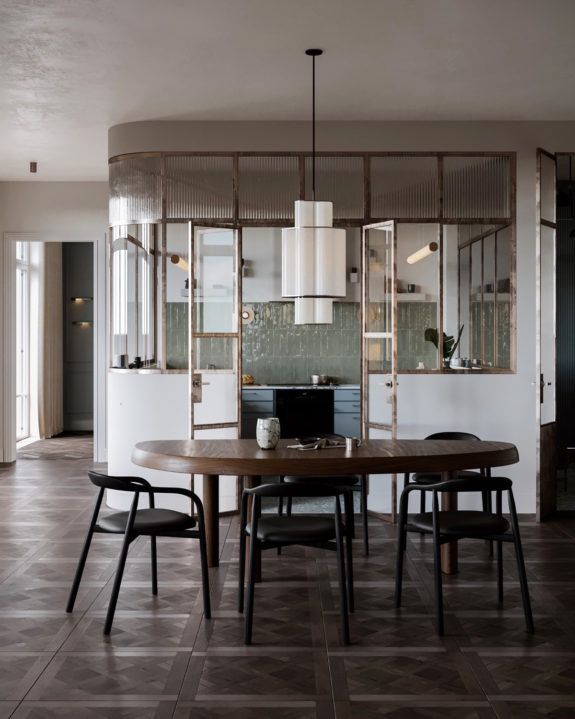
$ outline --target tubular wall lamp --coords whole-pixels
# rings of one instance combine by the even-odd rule
[[[183,271],[188,272],[189,270],[189,265],[187,260],[176,254],[172,254],[170,260],[171,258],[171,263]]]
[[[93,322],[91,321],[73,321],[72,324],[81,327],[88,327],[92,326]]]
[[[93,301],[93,297],[89,297],[85,296],[87,297],[72,297],[70,298],[71,302],[81,304],[79,303],[91,302]]]
[[[325,201],[315,201],[316,181],[315,59],[324,52],[319,49],[307,49],[306,54],[312,58],[312,201],[295,201],[295,227],[282,229],[282,297],[295,300],[295,324],[330,324],[333,320],[333,299],[346,296],[346,230],[333,228],[333,203]]]
[[[438,251],[438,242],[430,242],[430,243],[408,256],[406,260],[408,264],[414,264]]]

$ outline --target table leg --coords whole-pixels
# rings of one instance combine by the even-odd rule
[[[203,475],[203,501],[205,517],[207,550],[209,567],[215,567],[219,566],[219,475]]]
[[[243,476],[244,488],[251,488],[261,485],[261,476]],[[256,553],[255,574],[255,582],[261,582],[261,552]],[[252,508],[252,501],[250,497],[248,501],[247,512],[248,521],[250,521]],[[250,539],[248,538],[246,549],[246,557],[250,557]],[[247,573],[249,569],[249,561],[246,561],[246,580],[247,578]]]
[[[441,548],[441,558],[442,570],[444,574],[456,574],[458,571],[458,547],[457,540],[443,544]],[[444,511],[455,511],[457,508],[457,493],[451,492],[445,492],[441,494],[441,509]],[[443,473],[442,480],[445,481],[453,479],[455,475],[454,471]]]

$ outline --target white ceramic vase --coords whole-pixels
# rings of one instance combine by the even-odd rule
[[[280,435],[280,424],[279,419],[274,417],[275,418],[260,418],[257,420],[256,435],[257,442],[260,448],[265,450],[274,449],[279,441]]]

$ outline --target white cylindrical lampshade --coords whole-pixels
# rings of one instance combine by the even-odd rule
[[[333,223],[333,203],[324,201],[306,201],[300,200],[295,202],[295,208],[294,227],[332,227]]]
[[[282,230],[282,297],[295,298],[295,324],[331,323],[333,312],[332,297],[346,297],[346,230],[333,228],[333,206],[331,202],[296,201],[295,206],[295,227]]]
[[[324,228],[316,228],[314,242],[315,246],[314,259],[314,294],[320,296],[345,297],[346,293],[346,234],[344,229]]]
[[[325,298],[296,298],[294,303],[295,307],[294,316],[294,324],[298,325],[305,324],[331,324],[333,320],[333,300]]]

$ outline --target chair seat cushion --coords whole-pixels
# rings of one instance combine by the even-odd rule
[[[503,517],[488,512],[464,510],[460,511],[439,511],[440,533],[446,535],[466,535],[470,537],[495,534],[504,534],[509,528],[509,522]],[[419,531],[429,533],[433,532],[433,516],[432,511],[420,514],[410,515],[408,521],[409,526]]]
[[[326,477],[308,476],[284,476],[284,482],[289,483],[297,483],[310,482],[316,484],[325,484],[338,487],[356,486],[359,482],[359,477],[355,475],[344,475],[340,476],[330,476]]]
[[[424,484],[425,485],[434,484],[442,481],[442,475],[438,473],[416,473],[412,475],[412,483]],[[476,478],[481,477],[480,472],[468,470],[461,470],[456,473],[455,478]]]
[[[189,529],[194,527],[196,523],[194,518],[184,513],[172,510],[159,508],[151,508],[149,509],[137,510],[134,526],[134,532],[151,532],[163,530],[170,531],[177,531]],[[98,527],[106,532],[117,533],[124,533],[130,512],[119,512],[102,517],[98,521]]]
[[[257,538],[261,541],[285,543],[312,542],[321,542],[335,539],[335,522],[333,516],[296,516],[287,517],[263,517],[259,519],[258,524]],[[251,524],[247,524],[246,529],[247,533],[251,535]]]

